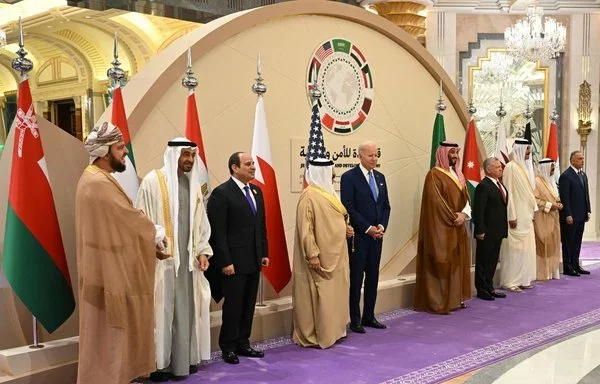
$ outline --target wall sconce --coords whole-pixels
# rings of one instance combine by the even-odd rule
[[[591,84],[584,80],[579,89],[579,105],[577,110],[578,116],[578,123],[577,132],[580,136],[580,141],[581,149],[585,157],[588,135],[590,134],[592,122],[591,121],[592,108],[591,101]]]

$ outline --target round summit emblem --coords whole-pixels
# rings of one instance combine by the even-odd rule
[[[350,41],[340,38],[332,38],[320,44],[311,57],[307,73],[307,87],[310,92],[314,77],[316,72],[317,82],[322,93],[319,103],[322,126],[334,133],[343,135],[352,133],[362,125],[366,119],[371,107],[373,96],[373,83],[371,71],[369,65],[360,49]]]

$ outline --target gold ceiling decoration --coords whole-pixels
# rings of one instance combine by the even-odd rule
[[[412,36],[416,38],[424,37],[426,30],[426,17],[425,13],[427,6],[419,3],[404,1],[389,1],[387,2],[382,2],[369,5],[378,12],[378,14],[404,29],[407,32]]]

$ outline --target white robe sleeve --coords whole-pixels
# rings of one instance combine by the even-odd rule
[[[193,253],[194,257],[203,254],[210,258],[213,254],[213,250],[209,244],[209,240],[211,235],[211,229],[201,193],[198,195],[198,201],[195,212],[193,234]]]

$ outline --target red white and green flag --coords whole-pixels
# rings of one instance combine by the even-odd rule
[[[75,307],[75,302],[59,225],[39,130],[37,123],[27,76],[21,78],[18,94],[17,112],[14,124],[14,139],[7,211],[3,248],[2,269],[7,280],[18,297],[49,333],[53,332],[69,318]]]
[[[126,170],[121,173],[114,173],[113,175],[130,198],[135,206],[139,187],[139,182],[137,174],[129,130],[125,111],[120,83],[117,80],[116,87],[113,93],[111,123],[119,128],[123,136],[128,152],[126,163]]]
[[[462,172],[465,178],[471,201],[471,206],[473,206],[475,189],[481,180],[481,175],[479,158],[478,153],[478,147],[476,137],[476,127],[474,118],[471,118],[467,130],[465,139]]]
[[[205,200],[210,196],[210,187],[208,178],[207,163],[203,142],[196,102],[195,94],[195,90],[190,90],[187,100],[186,116],[185,137],[189,140],[197,145],[197,152],[201,162],[199,165],[200,180],[199,181],[202,193]]]

